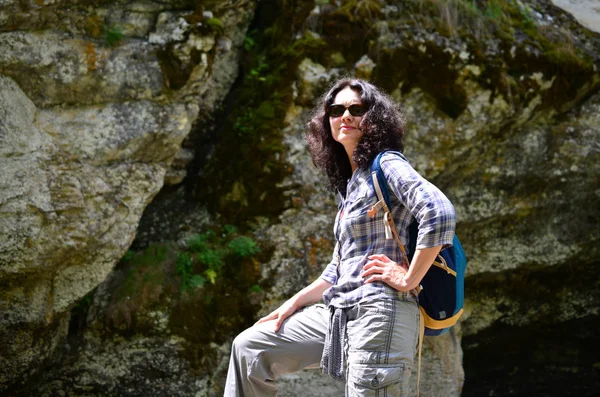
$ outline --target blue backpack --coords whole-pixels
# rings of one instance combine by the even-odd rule
[[[418,297],[422,320],[424,324],[424,335],[435,336],[445,333],[456,323],[463,312],[464,296],[464,277],[466,266],[466,257],[459,240],[454,235],[453,246],[442,250],[420,283],[421,287]],[[385,152],[381,152],[376,157],[371,166],[372,179],[379,201],[370,211],[369,215],[374,216],[378,209],[384,209],[384,220],[386,224],[386,238],[392,238],[391,234],[395,236],[402,253],[410,262],[415,251],[418,232],[418,224],[416,220],[409,226],[410,242],[408,248],[408,255],[402,244],[389,211],[391,201],[387,181],[380,165],[381,157]],[[391,153],[401,154],[392,150]]]

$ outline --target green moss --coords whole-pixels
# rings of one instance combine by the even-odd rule
[[[181,293],[187,293],[191,289],[199,287],[203,285],[205,280],[198,275],[194,274],[192,268],[193,262],[192,258],[190,254],[186,252],[182,252],[177,256],[176,265],[176,274],[180,277],[181,281]]]
[[[558,65],[562,68],[565,68],[570,70],[575,69],[580,69],[585,68],[586,65],[584,60],[578,57],[570,48],[562,47],[558,47],[553,49],[546,54],[549,60]]]
[[[131,250],[128,250],[125,254],[120,260],[126,262],[132,259],[135,255],[135,251]]]
[[[254,32],[251,32],[244,38],[243,45],[244,50],[247,52],[251,51],[255,46],[256,44],[256,42],[252,36],[256,34],[255,30]]]
[[[165,82],[168,88],[172,90],[177,90],[185,86],[189,79],[194,69],[202,62],[204,53],[195,49],[190,50],[189,61],[184,62],[175,55],[176,51],[180,43],[169,42],[157,51],[157,57],[166,80]],[[205,8],[211,8],[204,2],[196,2],[196,7],[195,11],[182,17],[191,25],[184,33],[184,42],[191,35],[212,37],[216,40],[223,35],[225,26],[223,24],[222,20],[216,17],[210,18],[206,18],[202,15]],[[214,56],[214,49],[206,53],[209,71],[211,69]]]
[[[341,52],[335,52],[330,55],[330,62],[333,67],[339,67],[345,64],[346,60]]]
[[[106,43],[109,47],[113,47],[118,45],[123,40],[124,36],[120,27],[115,25],[110,25],[112,26],[106,26],[105,29],[105,39]]]
[[[448,67],[452,62],[451,55],[433,43],[425,43],[425,51],[415,48],[401,48],[395,51],[382,54],[379,59],[378,66],[373,73],[374,82],[390,92],[397,88],[399,80],[403,82],[402,92],[406,93],[416,87],[420,88],[436,100],[438,108],[453,118],[458,117],[467,106],[467,94],[464,87],[458,78],[458,71]]]
[[[286,51],[288,56],[293,57],[297,54],[305,54],[313,52],[318,51],[325,48],[327,44],[324,39],[320,38],[310,31],[306,31],[300,38],[295,40],[292,45],[290,49]]]
[[[115,286],[111,296],[111,300],[105,313],[106,324],[112,329],[127,333],[128,331],[143,327],[143,325],[137,323],[135,314],[140,310],[147,310],[160,305],[164,297],[177,291],[177,285],[169,274],[169,265],[173,263],[176,254],[169,244],[155,244],[142,251],[136,252],[128,251],[118,265],[120,276],[113,280]]]
[[[213,30],[219,33],[222,33],[224,28],[223,24],[221,20],[217,18],[209,18],[203,22]]]
[[[87,327],[88,321],[88,313],[93,301],[94,296],[96,292],[96,288],[85,295],[72,309],[70,313],[69,328],[69,332],[68,330],[70,336],[81,335],[82,331]]]

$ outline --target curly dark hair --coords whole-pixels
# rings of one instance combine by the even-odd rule
[[[357,145],[352,158],[358,168],[368,167],[378,153],[385,150],[403,151],[404,120],[400,109],[391,98],[369,82],[360,79],[350,78],[342,78],[336,82],[320,99],[313,111],[306,136],[309,148],[314,164],[327,175],[331,189],[345,195],[347,183],[352,174],[351,164],[344,148],[341,144],[333,139],[329,121],[328,109],[340,91],[348,87],[359,94],[362,104],[366,106],[368,110],[362,118],[359,127],[364,133]]]

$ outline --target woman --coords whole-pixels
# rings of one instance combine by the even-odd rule
[[[307,138],[313,161],[327,175],[332,189],[338,192],[341,201],[334,228],[336,243],[332,260],[319,278],[237,337],[234,342],[224,396],[276,396],[275,380],[281,375],[320,364],[323,370],[335,378],[346,381],[346,396],[406,396],[418,338],[419,314],[415,290],[442,247],[452,245],[455,223],[454,209],[444,194],[417,173],[403,156],[397,153],[385,153],[381,160],[381,166],[389,185],[392,203],[391,211],[404,246],[409,244],[408,226],[415,217],[420,222],[415,254],[408,268],[394,239],[386,239],[381,213],[372,218],[366,213],[377,200],[371,180],[370,164],[378,153],[387,150],[402,151],[403,124],[401,114],[390,98],[366,81],[355,79],[341,79],[321,99],[310,122]],[[323,299],[326,305],[312,305]]]

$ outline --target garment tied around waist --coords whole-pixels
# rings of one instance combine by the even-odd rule
[[[344,351],[343,346],[346,335],[347,319],[346,309],[330,307],[330,320],[327,334],[325,339],[325,343],[321,363],[322,371],[338,381],[345,381],[344,370]]]

